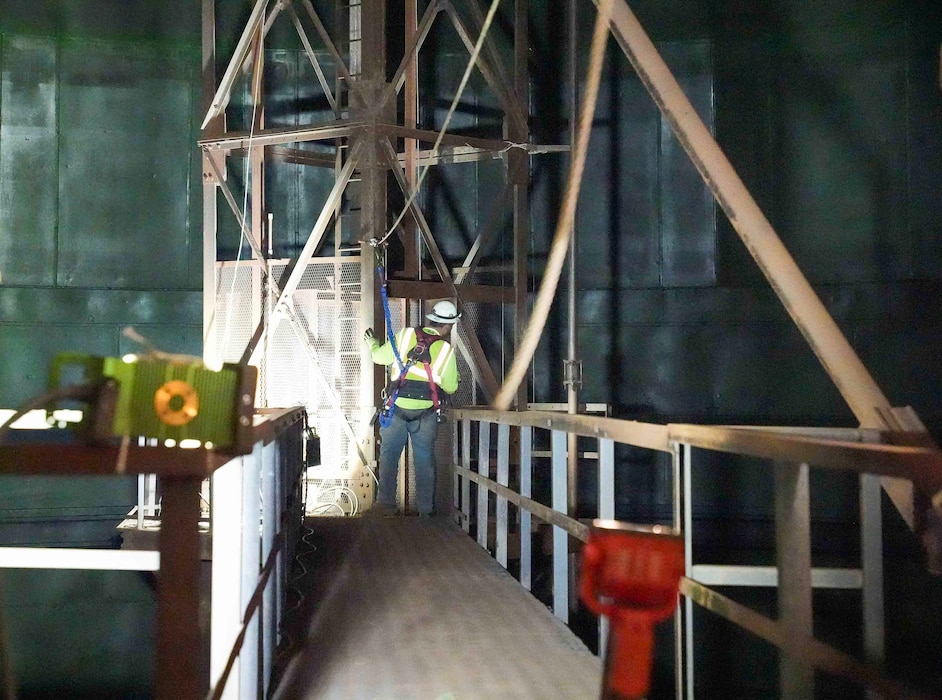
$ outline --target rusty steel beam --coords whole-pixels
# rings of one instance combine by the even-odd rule
[[[239,72],[250,51],[252,41],[263,21],[265,8],[269,0],[256,0],[255,4],[231,59],[216,91],[201,126],[201,130],[205,129],[211,121],[222,113],[229,101],[232,87]]]
[[[513,186],[513,240],[514,286],[516,293],[514,308],[514,333],[515,353],[520,346],[528,322],[529,306],[529,284],[528,255],[530,236],[529,191],[529,155],[514,149],[508,156],[510,170],[509,179]],[[524,105],[524,120],[511,120],[507,127],[512,141],[526,144],[529,140],[528,116],[529,112],[529,64],[528,3],[524,0],[517,0],[515,5],[514,58],[514,88],[518,104]],[[515,403],[518,410],[525,408],[527,400],[527,381],[521,381],[515,393]],[[574,474],[569,474],[569,491],[574,492],[576,485]],[[574,504],[575,496],[570,492],[570,503]],[[574,455],[576,451],[570,447],[570,453]],[[476,0],[471,0],[472,4],[476,5]]]
[[[891,408],[889,403],[795,263],[793,259],[695,110],[652,42],[624,0],[614,0],[611,17],[612,34],[634,68],[734,227],[862,426],[881,428],[886,424],[877,412],[878,407]],[[597,6],[601,0],[593,0]]]
[[[418,127],[418,97],[419,89],[417,53],[420,49],[438,11],[438,0],[430,2],[421,21],[418,20],[418,7],[417,0],[406,0],[404,22],[405,56],[400,64],[401,78],[394,77],[391,83],[398,94],[401,83],[404,88],[404,124],[407,128],[414,129]],[[420,247],[417,238],[415,220],[407,220],[402,223],[401,239],[404,249],[403,271],[409,276],[418,279],[421,275]],[[416,139],[404,138],[403,167],[409,187],[414,190],[418,181],[418,158],[419,144]]]
[[[43,475],[108,475],[127,474],[131,475],[157,473],[168,476],[196,476],[203,478],[210,476],[214,470],[231,460],[234,455],[230,453],[198,449],[183,450],[161,447],[146,447],[131,445],[124,449],[116,445],[108,446],[32,444],[28,445],[0,445],[0,474]]]
[[[490,205],[490,211],[484,224],[478,233],[460,269],[455,276],[455,282],[460,286],[464,286],[466,282],[472,279],[481,259],[483,252],[497,231],[501,219],[505,213],[504,209],[514,190],[513,182],[507,182],[496,199]],[[513,296],[506,303],[514,303],[519,299],[515,284]]]
[[[390,279],[387,283],[390,298],[411,299],[440,299],[451,295],[451,287],[441,282],[422,280],[404,280]],[[511,303],[514,299],[514,290],[509,287],[486,285],[477,285],[463,284],[459,285],[461,292],[462,300],[466,302],[485,303]]]
[[[336,163],[336,151],[332,152],[313,151],[276,146],[266,147],[266,152],[269,158],[283,162],[301,165],[328,168],[334,168]],[[238,156],[242,151],[234,151],[229,155]]]
[[[306,242],[298,256],[295,267],[290,273],[288,279],[280,290],[278,299],[274,307],[275,311],[270,320],[270,327],[269,332],[273,333],[283,313],[281,309],[286,305],[299,284],[307,266],[321,244],[328,225],[333,216],[342,194],[359,162],[362,149],[354,146],[347,162],[339,173],[336,181]]]
[[[615,0],[611,12],[611,32],[618,43],[735,229],[831,379],[863,428],[889,428],[879,411],[891,409],[889,402],[800,270],[794,260],[697,113],[629,6],[622,0]],[[883,486],[911,528],[915,525],[911,490],[906,483],[883,480]],[[597,6],[603,0],[592,0]]]
[[[438,273],[449,291],[448,296],[455,298],[458,308],[462,306],[462,295],[452,278],[449,268],[442,255],[423,213],[411,196],[412,192],[398,164],[396,151],[388,139],[383,139],[383,152],[390,168],[407,201],[411,201],[409,209],[415,219],[423,239]],[[467,334],[469,348],[484,391],[489,401],[496,395],[499,387],[473,326],[469,322],[459,321]]]
[[[482,48],[488,55],[487,61],[483,56],[479,57],[477,65],[483,76],[504,106],[508,118],[513,125],[512,128],[521,131],[527,131],[527,113],[522,107],[514,87],[508,79],[502,68],[503,60],[491,36],[486,36]],[[459,36],[469,52],[473,52],[475,44],[470,32],[461,19],[451,0],[441,0]],[[464,4],[470,11],[475,30],[479,35],[484,26],[485,16],[476,0],[465,0]]]
[[[249,150],[249,161],[251,169],[251,235],[256,244],[252,249],[261,251],[259,257],[264,259],[265,225],[265,163],[265,147],[253,146]],[[264,53],[264,37],[260,32],[255,41],[256,59],[253,66],[251,91],[252,105],[253,132],[263,130],[265,125],[265,110],[264,93],[262,84],[265,60]],[[260,308],[258,316],[262,316]]]
[[[161,478],[162,502],[159,540],[160,569],[157,575],[157,595],[155,699],[160,700],[177,700],[181,698],[200,698],[205,692],[201,679],[201,631],[199,623],[201,558],[199,532],[200,494],[201,477],[187,476],[174,476]]]
[[[197,142],[200,147],[209,152],[218,150],[229,151],[246,148],[250,145],[255,146],[268,146],[311,141],[328,140],[347,137],[355,130],[366,126],[365,122],[343,119],[316,126],[300,127],[277,127],[253,133],[245,132],[231,132],[221,137],[201,139]]]
[[[301,0],[302,5],[314,25],[317,32],[328,51],[334,60],[336,69],[347,83],[349,91],[356,91],[356,82],[350,74],[345,62],[333,42],[318,14],[309,0]]]
[[[215,263],[217,255],[216,242],[218,218],[216,186],[212,171],[225,173],[225,152],[213,154],[202,151],[202,192],[203,214],[202,220],[203,336],[203,358],[211,367],[216,365],[216,302]],[[202,109],[210,110],[216,86],[215,77],[215,0],[202,0],[201,9],[202,83]],[[203,133],[214,135],[225,132],[225,114],[221,114],[208,122]],[[213,163],[213,158],[220,162]]]
[[[447,133],[441,134],[437,132],[421,129],[415,129],[393,124],[377,124],[376,128],[378,133],[394,138],[406,138],[425,142],[434,143],[440,139],[440,143],[449,145],[474,147],[482,150],[501,151],[508,151],[516,145],[511,141],[499,139],[491,139]]]
[[[407,46],[403,57],[390,83],[394,88],[397,94],[406,84],[407,75],[415,71],[417,54],[421,49],[438,13],[442,11],[439,0],[432,0],[427,7],[421,20],[416,26],[410,26],[410,17],[414,23],[416,0],[406,0],[408,9],[406,20],[406,36]],[[410,95],[406,94],[407,107]]]
[[[340,110],[338,107],[337,102],[327,82],[327,78],[322,69],[307,35],[294,8],[290,2],[286,2],[285,8],[289,15],[298,35],[307,56],[313,68],[330,106],[336,115],[340,117]]]

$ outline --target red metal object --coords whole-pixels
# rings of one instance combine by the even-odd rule
[[[684,574],[684,542],[681,536],[664,527],[658,526],[644,528],[611,521],[595,521],[583,553],[583,566],[580,584],[580,594],[583,601],[593,614],[609,616],[611,626],[602,687],[602,697],[641,698],[647,693],[650,683],[653,649],[654,626],[672,615],[676,609],[680,577]]]

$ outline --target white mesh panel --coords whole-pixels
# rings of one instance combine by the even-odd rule
[[[259,299],[259,290],[253,290],[254,264],[251,260],[237,264],[216,264],[217,286],[215,316],[214,320],[216,328],[216,355],[222,362],[238,362],[254,332],[258,320],[254,316],[252,299]]]
[[[360,381],[362,370],[359,343],[360,262],[358,257],[317,258],[308,265],[291,300],[294,320],[284,317],[266,340],[259,354],[262,379],[259,398],[259,405],[274,407],[306,406],[311,423],[320,435],[322,464],[339,478],[344,471],[359,464],[358,452],[343,424],[347,422],[355,436],[361,436]],[[235,289],[230,293],[233,276],[231,267],[216,265],[222,280],[217,294],[218,344],[221,356],[227,360],[239,360],[254,331],[253,300],[261,300],[261,289],[253,290],[251,270],[248,266],[237,274]],[[272,263],[273,278],[280,279],[288,263],[281,261]],[[256,301],[254,314],[259,315],[260,302]]]

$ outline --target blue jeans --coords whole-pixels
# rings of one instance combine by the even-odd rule
[[[438,429],[435,410],[410,410],[396,406],[393,411],[391,424],[380,428],[381,441],[378,503],[382,505],[395,506],[396,502],[399,459],[411,435],[416,486],[417,508],[420,514],[430,514],[434,506],[435,478],[436,465],[434,451],[434,445]]]

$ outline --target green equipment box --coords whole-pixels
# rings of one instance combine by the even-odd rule
[[[198,359],[186,360],[156,356],[118,358],[92,356],[74,353],[61,353],[54,358],[50,378],[51,389],[59,389],[70,368],[81,370],[80,383],[100,385],[95,405],[85,412],[81,425],[87,439],[98,442],[124,436],[157,439],[162,445],[172,440],[177,446],[183,441],[197,441],[201,446],[242,452],[250,448],[257,375],[256,367],[226,363],[218,372],[207,368]]]

